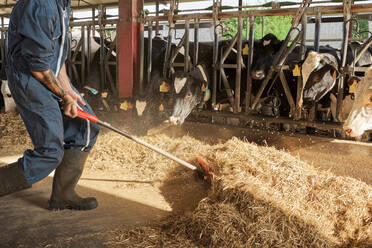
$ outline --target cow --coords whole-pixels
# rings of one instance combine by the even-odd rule
[[[201,109],[205,103],[209,100],[211,96],[211,92],[209,88],[208,89],[210,80],[206,68],[209,66],[205,65],[197,65],[188,73],[179,72],[174,75],[172,80],[174,104],[172,114],[169,119],[170,123],[177,125],[182,125],[185,120],[195,107],[199,106]]]
[[[362,136],[364,132],[372,129],[372,66],[366,72],[364,77],[357,85],[355,91],[355,98],[349,115],[343,126],[344,129],[347,135],[354,137]]]
[[[13,98],[12,97],[8,84],[8,81],[6,80],[2,80],[1,87],[1,91],[3,98],[5,110],[5,112],[12,112],[16,111],[16,105]]]

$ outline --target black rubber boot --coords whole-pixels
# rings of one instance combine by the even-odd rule
[[[54,175],[52,192],[48,208],[50,210],[61,210],[65,209],[84,210],[89,210],[97,208],[98,204],[97,200],[93,197],[85,198],[81,198],[75,191],[75,187],[82,174],[85,162],[89,153],[75,150],[65,150],[63,159],[61,163],[57,168]]]
[[[4,166],[0,166],[0,196],[8,195],[9,194],[25,189],[30,188],[31,186],[27,181],[24,172],[17,162]]]

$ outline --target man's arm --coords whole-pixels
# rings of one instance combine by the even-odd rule
[[[68,77],[65,64],[64,63],[60,71],[58,79],[60,80],[62,88],[76,101],[77,101],[84,106],[86,105],[81,96],[74,91],[71,86],[69,77]]]
[[[64,114],[70,117],[75,118],[77,115],[77,110],[76,103],[72,96],[69,94],[63,86],[60,80],[57,78],[52,70],[49,69],[46,71],[39,72],[35,71],[31,71],[32,75],[40,82],[51,91],[58,96],[62,98],[63,102],[63,108]]]

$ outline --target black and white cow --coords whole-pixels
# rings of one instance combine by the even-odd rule
[[[197,65],[188,73],[179,72],[175,74],[172,80],[174,105],[172,114],[169,119],[170,122],[175,125],[182,125],[190,113],[198,106],[202,108],[205,103],[209,100],[211,96],[211,92],[209,88],[209,83],[210,81],[206,65]]]
[[[361,136],[365,131],[372,129],[372,66],[366,72],[364,77],[357,85],[355,91],[355,98],[349,115],[343,126],[346,133],[347,134],[353,137]]]

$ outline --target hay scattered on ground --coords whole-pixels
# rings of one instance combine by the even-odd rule
[[[32,147],[32,143],[27,131],[21,118],[19,114],[15,112],[10,112],[8,113],[0,113],[0,149],[3,149],[7,147],[19,145],[23,147]]]

